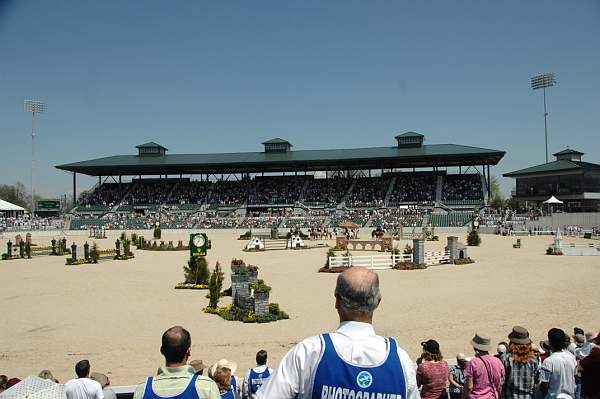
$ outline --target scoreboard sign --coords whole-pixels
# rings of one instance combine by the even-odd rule
[[[60,200],[49,199],[45,199],[43,200],[38,200],[37,203],[37,209],[59,210],[60,210]]]
[[[204,233],[195,233],[190,235],[189,247],[190,249],[190,256],[193,257],[206,256],[208,247],[208,236]]]

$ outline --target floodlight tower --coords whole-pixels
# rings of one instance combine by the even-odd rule
[[[534,90],[543,89],[544,115],[545,141],[545,155],[546,163],[548,163],[548,144],[547,121],[547,117],[548,115],[546,107],[546,88],[554,86],[556,82],[555,77],[553,72],[547,73],[538,75],[531,78],[531,88]]]
[[[27,100],[27,98],[24,102],[24,108],[25,112],[32,112],[32,147],[31,170],[31,208],[32,218],[34,216],[35,208],[35,188],[34,184],[35,170],[35,117],[36,113],[42,113],[46,110],[46,105],[43,101]]]

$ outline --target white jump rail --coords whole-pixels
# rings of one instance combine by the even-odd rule
[[[448,251],[438,251],[436,252],[426,252],[425,255],[425,264],[428,265],[434,265],[438,264],[449,263],[450,261],[450,252]]]
[[[333,256],[329,257],[329,267],[346,267],[359,266],[366,267],[373,270],[391,269],[397,262],[412,262],[412,255],[400,254],[395,255],[392,254],[388,255],[375,255],[353,256]]]

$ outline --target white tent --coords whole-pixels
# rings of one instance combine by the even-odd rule
[[[563,204],[563,201],[562,201],[558,199],[554,196],[552,196],[547,200],[543,202],[546,204]]]
[[[6,201],[0,199],[0,215],[2,215],[10,217],[15,217],[21,215],[25,212],[25,209],[19,206]]]

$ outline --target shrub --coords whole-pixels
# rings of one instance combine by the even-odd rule
[[[422,264],[416,264],[412,262],[406,261],[404,262],[397,262],[394,266],[393,268],[397,270],[419,270],[426,269],[428,265]]]
[[[161,231],[160,224],[157,223],[157,224],[154,229],[153,234],[154,240],[161,239]]]
[[[461,265],[474,263],[474,261],[469,257],[465,258],[459,259],[455,259],[454,264],[457,265]]]
[[[195,284],[208,285],[210,277],[210,272],[208,268],[208,264],[205,257],[191,257],[187,263],[187,265],[183,267],[184,273],[185,282]]]
[[[408,244],[406,244],[405,249],[404,247],[403,254],[404,254],[408,255],[413,254],[413,248]]]
[[[209,284],[209,296],[210,294],[209,303],[209,307],[213,308],[217,307],[221,292],[224,276],[224,274],[221,269],[219,261],[215,266],[214,270],[210,277]]]
[[[127,236],[126,232],[122,232],[120,236],[120,240],[122,241],[126,241],[127,240]]]
[[[136,233],[132,233],[131,236],[131,240],[134,244],[135,243],[138,241],[138,235]]]
[[[248,229],[245,233],[239,236],[238,240],[249,240],[251,237],[251,231],[249,230]]]
[[[99,257],[98,248],[96,243],[94,242],[90,250],[89,256],[92,263],[98,263]]]
[[[278,303],[270,303],[268,309],[269,309],[269,313],[273,314],[277,314],[280,312],[280,308]]]
[[[271,287],[265,284],[264,280],[260,279],[258,279],[256,283],[250,284],[250,288],[254,290],[254,293],[269,293],[271,289]]]
[[[467,238],[467,244],[470,246],[479,246],[481,243],[481,239],[477,230],[471,230],[468,235]]]
[[[546,253],[548,255],[552,255],[554,254],[554,250],[552,246],[551,246],[547,248]]]

